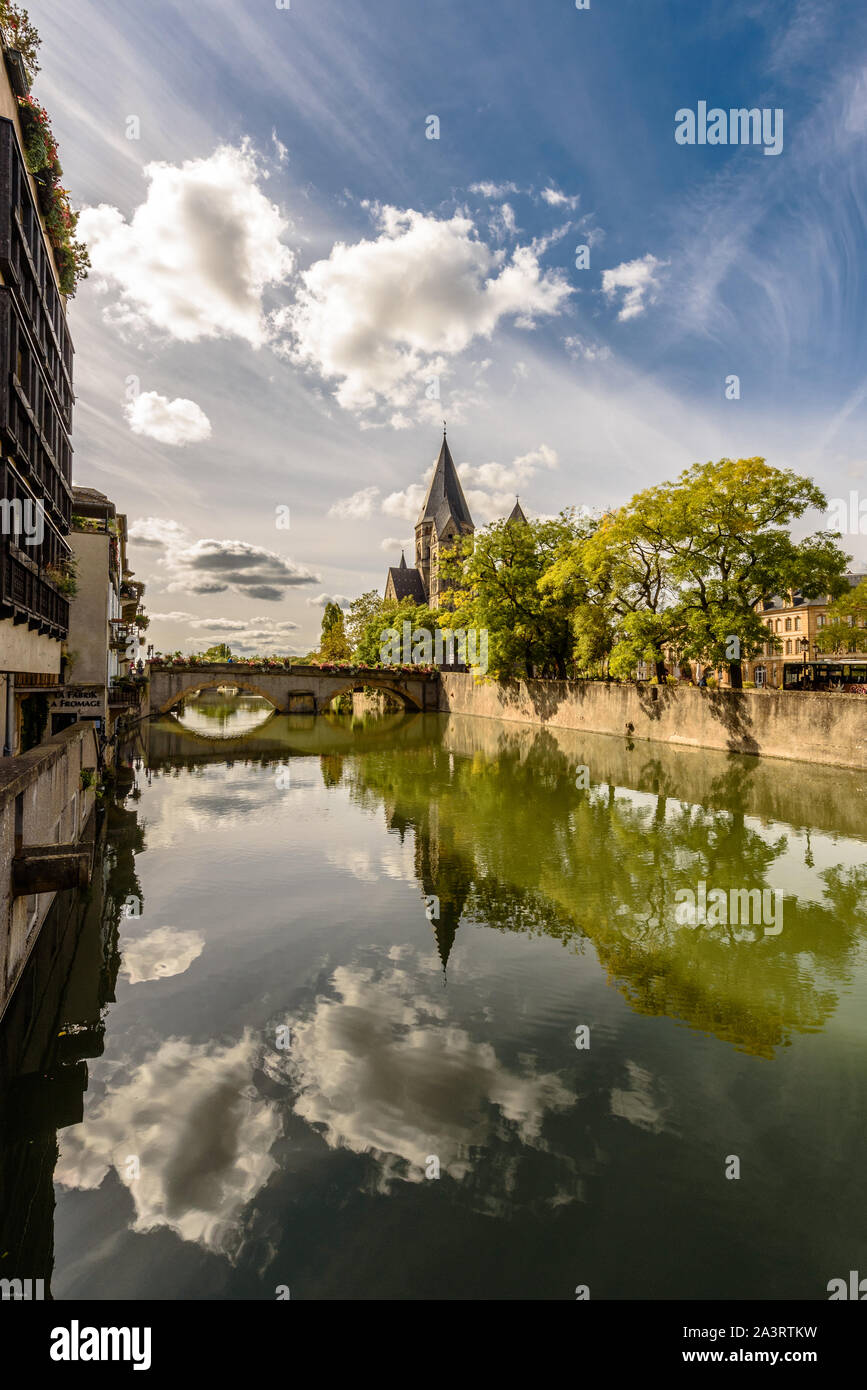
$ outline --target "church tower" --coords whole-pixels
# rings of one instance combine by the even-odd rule
[[[421,512],[415,528],[416,548],[416,567],[420,572],[429,608],[436,609],[440,606],[439,591],[439,559],[441,551],[454,544],[457,538],[474,533],[474,525],[449,448],[444,428],[442,446]]]
[[[439,556],[461,537],[474,534],[475,529],[452,456],[449,449],[444,428],[442,446],[415,529],[415,564],[411,569],[402,554],[400,567],[389,568],[386,584],[385,599],[399,601],[410,596],[417,604],[427,604],[432,610],[440,607]]]

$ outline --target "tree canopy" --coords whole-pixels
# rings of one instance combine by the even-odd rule
[[[664,680],[669,660],[694,661],[710,670],[727,664],[732,686],[742,686],[742,661],[759,655],[769,637],[762,616],[762,599],[797,591],[806,598],[843,596],[827,641],[851,641],[851,603],[862,613],[867,600],[849,594],[845,571],[850,557],[839,548],[839,533],[821,529],[796,541],[789,530],[811,509],[826,510],[826,498],[813,481],[755,457],[693,464],[674,480],[640,490],[627,504],[594,517],[566,509],[553,519],[497,521],[440,553],[441,608],[434,612],[409,600],[387,605],[373,590],[353,601],[346,635],[358,660],[379,661],[383,630],[410,621],[414,627],[487,630],[490,674],[560,677],[578,673],[630,676],[645,662]]]

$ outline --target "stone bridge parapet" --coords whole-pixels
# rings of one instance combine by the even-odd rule
[[[410,667],[337,667],[329,669],[310,665],[273,666],[236,663],[190,664],[170,664],[151,662],[149,666],[148,701],[142,712],[147,715],[165,714],[195,691],[222,687],[237,688],[239,692],[258,695],[269,701],[278,713],[319,713],[327,709],[333,700],[344,693],[367,688],[392,694],[409,710],[436,712],[439,704],[439,671]]]

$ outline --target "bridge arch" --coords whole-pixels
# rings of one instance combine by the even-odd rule
[[[422,704],[405,689],[398,685],[386,681],[366,678],[362,680],[357,677],[334,688],[334,692],[328,694],[328,703],[346,693],[361,690],[365,688],[390,694],[394,696],[404,709],[420,713],[423,709]]]
[[[254,694],[262,698],[273,707],[274,712],[280,712],[273,695],[250,679],[240,675],[238,677],[222,674],[211,678],[205,677],[188,685],[184,690],[175,693],[159,707],[158,714],[168,714],[178,704],[195,692],[206,689],[217,689],[221,686],[230,685],[245,693]]]

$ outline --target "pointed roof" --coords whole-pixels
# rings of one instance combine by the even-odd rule
[[[507,519],[507,523],[519,522],[527,525],[527,519],[523,511],[520,506],[519,501],[516,496],[516,501],[515,505]]]
[[[441,449],[419,518],[419,523],[430,520],[435,523],[438,533],[442,532],[446,519],[450,516],[460,526],[475,529],[444,432]]]
[[[401,560],[399,569],[403,570],[407,569],[407,566],[405,558],[405,554],[402,549]]]

